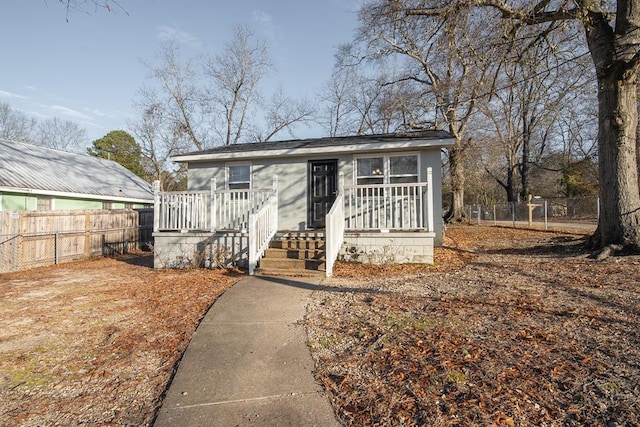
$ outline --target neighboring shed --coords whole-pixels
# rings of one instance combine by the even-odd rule
[[[261,271],[312,269],[324,270],[330,276],[333,263],[337,257],[374,262],[433,262],[433,246],[442,243],[441,149],[452,144],[454,140],[450,133],[433,130],[405,133],[322,138],[232,145],[176,156],[174,160],[188,165],[188,191],[175,193],[156,192],[154,230],[156,258],[155,265],[163,267],[188,263],[212,263],[228,252],[235,263],[248,263],[250,274],[259,264]]]
[[[116,162],[91,156],[65,152],[25,143],[0,138],[0,211],[102,209],[140,208],[150,206],[153,202],[153,192],[149,184]]]

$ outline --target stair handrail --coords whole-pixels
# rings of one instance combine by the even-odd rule
[[[276,234],[278,226],[278,201],[277,176],[274,176],[273,187],[272,192],[262,206],[256,211],[249,214],[248,229],[248,243],[249,275],[253,275],[258,263],[263,256],[271,240]]]
[[[333,267],[336,261],[344,241],[345,219],[344,184],[344,174],[340,173],[337,193],[336,198],[331,208],[325,218],[326,241],[325,243],[326,247],[325,251],[326,265],[325,271],[326,277],[330,277],[333,272]]]

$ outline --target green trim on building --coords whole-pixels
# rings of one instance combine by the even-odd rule
[[[139,203],[127,203],[120,201],[102,200],[49,196],[39,196],[49,201],[48,205],[50,210],[58,211],[71,210],[90,210],[113,209],[124,209],[128,207],[139,209],[152,206],[152,204],[146,205]],[[38,195],[23,193],[14,193],[0,192],[0,211],[33,211],[38,210]]]

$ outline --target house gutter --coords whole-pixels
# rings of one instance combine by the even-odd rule
[[[255,158],[292,157],[296,157],[320,154],[338,154],[360,152],[371,152],[395,150],[399,151],[450,146],[454,144],[455,139],[439,139],[430,141],[420,140],[414,140],[398,142],[397,141],[350,144],[346,145],[325,146],[284,149],[274,149],[243,151],[237,151],[217,153],[200,153],[175,156],[171,158],[176,162],[200,162],[216,160],[225,160]]]
[[[153,204],[154,200],[153,198],[147,199],[117,196],[103,195],[97,195],[78,193],[65,192],[49,190],[45,190],[25,188],[6,187],[0,186],[0,192],[8,193],[27,194],[52,196],[61,197],[108,201],[132,203]]]

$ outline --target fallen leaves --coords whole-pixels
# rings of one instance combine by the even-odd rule
[[[0,275],[0,402],[0,425],[150,425],[175,367],[201,318],[218,296],[240,278],[231,272],[208,270],[153,270],[147,258],[101,259]]]
[[[317,367],[315,376],[324,384],[344,425],[519,425],[600,425],[610,423],[635,426],[640,422],[640,373],[637,362],[640,358],[640,336],[638,332],[640,289],[640,271],[637,267],[638,257],[616,258],[601,262],[590,260],[580,251],[581,235],[479,227],[455,227],[447,230],[446,249],[435,249],[446,256],[435,266],[384,266],[338,265],[336,277],[325,283],[327,291],[317,292],[305,321]]]

